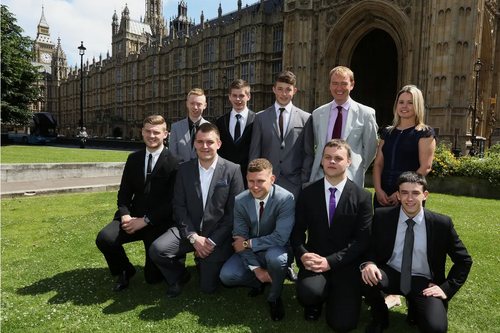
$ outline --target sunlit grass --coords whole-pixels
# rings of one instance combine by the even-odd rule
[[[131,151],[96,150],[98,149],[75,149],[61,148],[46,146],[34,146],[12,145],[10,146],[4,146],[0,148],[1,159],[1,163],[9,164],[12,163],[64,163],[87,162],[125,162]]]

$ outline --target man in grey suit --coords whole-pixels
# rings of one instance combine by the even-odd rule
[[[169,140],[169,147],[170,151],[179,156],[185,161],[188,161],[197,157],[196,151],[194,147],[194,139],[196,131],[201,124],[209,122],[202,117],[204,109],[207,107],[206,99],[203,89],[195,88],[188,93],[186,104],[188,111],[188,117],[173,124],[171,130]]]
[[[377,137],[378,126],[376,122],[374,109],[356,102],[350,98],[350,93],[354,86],[354,73],[348,68],[341,65],[330,70],[330,90],[334,100],[320,107],[313,111],[311,120],[305,131],[305,151],[304,170],[310,171],[309,182],[313,182],[324,177],[324,172],[321,166],[322,154],[325,144],[332,139],[341,139],[347,142],[351,148],[351,163],[347,171],[347,177],[359,186],[364,187],[365,172],[375,157],[378,144]]]
[[[296,86],[296,78],[294,74],[288,70],[279,74],[276,78],[273,90],[276,97],[276,101],[274,105],[265,110],[258,113],[255,117],[249,156],[249,160],[251,161],[257,158],[265,158],[269,160],[273,166],[274,173],[276,176],[276,183],[289,191],[296,197],[300,191],[303,182],[307,182],[306,175],[303,169],[304,151],[303,147],[304,141],[304,129],[309,118],[310,114],[296,107],[292,103],[292,99],[297,90]]]
[[[233,246],[236,252],[224,265],[220,274],[221,281],[228,286],[235,286],[240,285],[252,287],[247,296],[252,297],[260,295],[264,292],[265,283],[271,283],[271,288],[268,298],[271,317],[275,322],[284,318],[284,307],[280,296],[287,273],[287,266],[293,259],[289,238],[294,225],[295,217],[295,205],[293,195],[288,191],[279,186],[274,184],[273,166],[267,159],[255,159],[248,166],[247,180],[249,189],[237,196],[235,200],[234,227],[233,236],[235,240]]]
[[[199,127],[196,135],[195,146],[199,158],[180,164],[174,189],[173,209],[176,226],[171,228],[152,244],[149,252],[152,259],[159,268],[170,287],[166,294],[167,298],[176,297],[181,293],[183,286],[191,279],[191,274],[185,267],[186,253],[193,252],[200,269],[200,287],[202,292],[210,294],[216,292],[219,284],[219,274],[224,262],[234,253],[231,245],[232,239],[234,200],[235,196],[244,191],[242,176],[239,166],[218,156],[217,151],[221,147],[220,135],[216,126],[210,123],[205,123]]]

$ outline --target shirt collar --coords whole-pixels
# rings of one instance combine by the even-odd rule
[[[239,113],[237,112],[233,109],[232,108],[231,114],[231,118],[237,116],[235,115],[239,114],[241,115],[243,119],[247,119],[249,110],[248,110],[247,106],[243,111],[239,112]]]
[[[164,148],[163,144],[161,147],[161,148],[153,152],[150,152],[150,151],[146,149],[146,157],[149,157],[149,154],[153,155],[154,158],[156,158],[160,155]]]
[[[418,214],[412,218],[411,219],[417,224],[420,225],[423,223],[424,219],[424,209],[422,208]],[[406,225],[406,221],[411,218],[410,217],[408,217],[401,207],[400,210],[399,219],[399,223],[405,223]]]
[[[218,160],[218,155],[216,155],[216,157],[214,161],[210,166],[208,169],[205,169],[201,164],[199,160],[198,161],[199,169],[203,171],[209,171],[211,169],[215,170]]]
[[[334,186],[330,184],[326,178],[325,176],[324,178],[324,182],[325,192],[329,191],[330,193],[329,188],[333,187],[337,189],[337,192],[342,193],[345,187],[347,181],[347,177],[346,177],[338,184]]]
[[[256,203],[256,205],[260,205],[260,202],[264,202],[264,206],[266,206],[267,203],[270,196],[270,192],[271,193],[270,191],[267,196],[263,200],[257,199],[254,198],[254,199]],[[273,189],[273,187],[271,187],[271,192]]]
[[[337,108],[337,106],[341,106],[344,110],[349,110],[351,100],[350,96],[347,101],[343,104],[341,105],[337,104],[335,100],[333,100],[332,109],[333,110]]]
[[[279,114],[280,111],[278,110],[281,108],[285,108],[286,112],[291,113],[291,110],[293,106],[293,103],[291,102],[289,103],[285,106],[284,107],[279,105],[276,101],[274,105],[275,107],[275,111]]]

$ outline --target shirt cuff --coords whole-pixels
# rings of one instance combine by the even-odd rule
[[[257,268],[259,268],[259,266],[256,266],[248,265],[248,267],[252,272]]]

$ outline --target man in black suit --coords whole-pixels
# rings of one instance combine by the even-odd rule
[[[118,195],[118,210],[115,214],[114,220],[100,231],[96,240],[96,245],[104,255],[112,274],[119,276],[114,291],[120,291],[128,287],[130,278],[135,274],[136,270],[129,260],[122,245],[134,241],[143,240],[146,251],[146,261],[144,270],[145,278],[148,283],[160,282],[162,278],[161,273],[147,254],[150,246],[156,238],[163,234],[173,224],[172,213],[172,202],[176,175],[178,166],[182,160],[163,146],[163,140],[167,135],[165,119],[157,114],[145,118],[142,133],[146,148],[130,154],[125,165]]]
[[[218,156],[217,152],[221,145],[220,135],[216,126],[210,123],[204,123],[198,129],[194,145],[197,152],[198,158],[187,162],[180,165],[175,185],[173,205],[176,226],[171,228],[153,243],[149,252],[152,259],[160,269],[170,287],[166,294],[167,298],[176,297],[181,293],[183,287],[190,279],[191,275],[185,267],[185,255],[193,250],[200,269],[200,287],[202,292],[210,294],[216,292],[220,281],[219,274],[223,264],[233,254],[232,243],[233,214],[235,196],[241,193],[244,189],[240,166]]]
[[[304,316],[306,321],[316,321],[322,312],[322,305],[326,300],[326,323],[337,332],[347,332],[356,328],[359,318],[361,303],[361,294],[358,268],[361,261],[361,257],[368,248],[369,244],[372,213],[371,193],[357,185],[346,177],[346,171],[350,164],[350,146],[344,141],[337,138],[326,143],[323,151],[322,166],[326,176],[301,191],[296,204],[296,222],[291,237],[292,246],[296,256],[296,260],[300,268],[297,285],[297,299],[305,309]]]
[[[382,332],[388,325],[388,310],[385,304],[383,293],[405,295],[409,309],[409,322],[417,325],[422,332],[447,332],[447,307],[450,300],[465,282],[473,261],[456,232],[450,217],[432,212],[423,208],[422,204],[428,196],[426,178],[415,172],[405,172],[398,179],[398,197],[402,206],[381,208],[375,211],[372,228],[372,243],[365,262],[361,266],[366,298],[370,304],[373,321],[366,332]],[[446,255],[448,254],[454,264],[446,277],[445,275]]]
[[[246,177],[249,160],[249,152],[252,135],[253,123],[255,117],[255,113],[248,109],[247,104],[251,97],[250,92],[250,87],[248,83],[241,79],[237,79],[230,84],[229,89],[229,98],[233,107],[232,111],[223,115],[216,120],[216,124],[219,130],[221,137],[222,145],[218,153],[223,158],[240,165],[243,179]],[[246,189],[248,183],[243,182]]]

